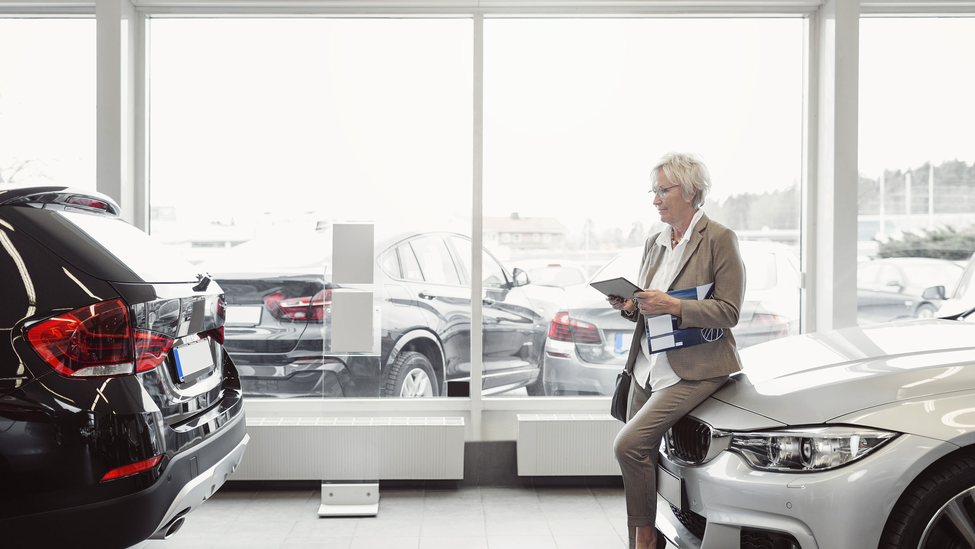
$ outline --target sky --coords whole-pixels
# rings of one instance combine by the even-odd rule
[[[280,217],[315,211],[333,218],[419,222],[443,216],[470,216],[472,169],[472,23],[468,20],[205,20],[156,19],[152,23],[151,170],[152,204],[182,206],[181,222],[261,216],[269,211]],[[484,93],[484,215],[557,217],[571,229],[590,218],[601,227],[624,226],[649,218],[649,169],[663,153],[675,150],[701,153],[713,176],[713,201],[735,193],[777,191],[795,183],[801,174],[802,22],[790,18],[749,20],[615,19],[582,20],[490,19],[485,22]],[[970,101],[975,77],[975,19],[882,19],[861,20],[859,170],[866,176],[952,159],[975,162],[975,102]],[[0,19],[0,171],[20,160],[36,158],[52,182],[94,188],[94,21]]]

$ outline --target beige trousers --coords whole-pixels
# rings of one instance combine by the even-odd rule
[[[702,402],[724,384],[728,375],[701,381],[682,380],[675,385],[656,391],[643,388],[635,381],[631,385],[628,412],[629,419],[615,440],[614,451],[622,472],[628,521],[630,548],[635,547],[635,527],[654,526],[657,506],[656,471],[660,442],[666,431],[691,410]]]

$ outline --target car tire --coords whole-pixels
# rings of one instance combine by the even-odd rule
[[[428,358],[419,352],[409,351],[400,354],[389,368],[383,390],[383,397],[434,397],[439,396],[439,392],[436,375]]]
[[[951,549],[972,547],[964,535],[975,536],[975,453],[955,457],[935,465],[912,483],[903,494],[891,513],[881,538],[880,549]],[[969,531],[966,535],[959,528]]]
[[[935,307],[929,304],[923,304],[918,307],[915,313],[915,318],[923,319],[928,318],[933,318],[937,310]]]

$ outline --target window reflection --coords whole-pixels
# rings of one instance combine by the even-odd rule
[[[965,310],[964,304],[972,302],[961,274],[975,251],[975,139],[965,128],[975,123],[975,113],[968,92],[975,83],[971,72],[957,69],[975,63],[975,20],[968,18],[887,18],[860,20],[860,117],[858,217],[858,324],[956,314]]]
[[[649,169],[661,155],[674,150],[701,153],[711,172],[715,187],[703,208],[709,217],[738,232],[749,275],[745,303],[735,338],[744,347],[799,332],[798,244],[799,240],[799,182],[801,170],[802,24],[799,19],[751,20],[557,19],[490,19],[485,21],[484,243],[507,268],[526,270],[530,282],[522,287],[547,328],[538,377],[527,387],[501,395],[609,395],[629,347],[633,325],[610,308],[602,295],[585,284],[549,285],[563,269],[579,269],[582,279],[637,278],[644,241],[662,227],[649,195]]]
[[[95,19],[0,19],[0,151],[0,184],[64,185],[89,190],[96,190],[95,171],[95,75]]]

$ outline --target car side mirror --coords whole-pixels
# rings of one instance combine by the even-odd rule
[[[513,282],[512,287],[518,287],[528,285],[530,282],[528,272],[516,267],[514,268],[512,273],[514,278]]]
[[[940,285],[927,288],[922,292],[922,298],[928,300],[944,300],[948,298],[946,298],[945,287]]]

